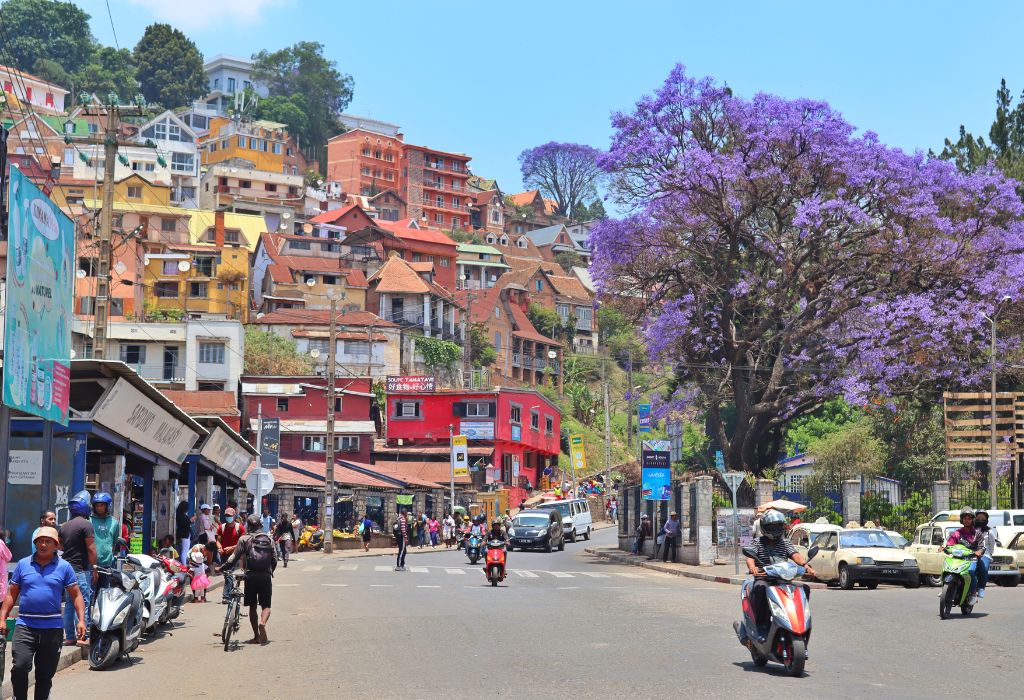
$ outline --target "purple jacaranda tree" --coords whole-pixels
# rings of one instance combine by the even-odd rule
[[[1024,281],[1024,210],[1011,181],[989,167],[964,175],[947,162],[887,147],[871,132],[859,133],[826,103],[760,94],[745,100],[708,78],[693,79],[679,65],[655,94],[640,99],[632,113],[614,114],[612,148],[601,160],[624,218],[604,221],[593,229],[594,274],[605,293],[646,298],[643,322],[650,358],[675,373],[675,401],[702,408],[731,469],[758,469],[764,443],[793,419],[840,395],[857,404],[873,397],[912,393],[923,386],[962,387],[980,384],[987,358],[985,314],[1006,294],[1019,299]]]
[[[577,206],[597,196],[597,185],[603,173],[597,162],[601,153],[598,149],[582,144],[550,142],[524,151],[518,156],[524,185],[539,189],[544,196],[554,200],[557,214],[575,220]]]

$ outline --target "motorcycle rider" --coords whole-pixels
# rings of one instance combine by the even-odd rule
[[[983,539],[976,527],[974,510],[968,507],[963,507],[960,513],[960,520],[962,527],[957,529],[951,534],[946,543],[946,548],[959,544],[968,547],[979,558],[978,567],[971,574],[971,587],[970,594],[972,598],[977,594],[979,582],[978,570],[981,566],[981,558],[985,553]],[[987,526],[988,516],[986,511],[985,520]]]
[[[816,576],[815,571],[808,563],[806,557],[797,550],[784,536],[786,529],[786,518],[780,511],[770,510],[760,518],[762,535],[754,541],[755,556],[746,558],[748,570],[755,578],[751,588],[750,597],[757,629],[755,633],[759,641],[763,642],[767,633],[768,619],[767,590],[768,584],[764,568],[779,560],[792,559],[796,564],[805,567],[807,575]]]
[[[503,521],[501,518],[495,518],[492,522],[490,530],[487,535],[487,541],[495,540],[499,540],[503,542],[507,548],[509,541],[508,533]]]
[[[112,498],[108,492],[99,491],[92,496],[92,514],[90,521],[93,526],[97,565],[108,569],[113,567],[116,553],[117,543],[121,533],[119,521],[111,516]],[[110,585],[110,575],[101,573],[98,577],[94,593]]]
[[[992,559],[996,543],[996,531],[988,525],[989,519],[988,512],[983,509],[978,509],[975,515],[975,527],[979,534],[979,545],[983,546],[984,554],[979,558],[977,568],[978,588],[977,593],[979,598],[984,598]]]

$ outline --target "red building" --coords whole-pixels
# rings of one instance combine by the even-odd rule
[[[448,290],[456,289],[456,277],[457,243],[441,231],[427,230],[411,218],[396,222],[379,221],[361,230],[350,230],[344,241],[346,252],[346,264],[354,268],[364,270],[369,277],[394,252],[407,263],[433,263],[434,274],[433,281]]]
[[[254,445],[256,440],[256,421],[261,409],[263,417],[276,417],[281,419],[281,459],[312,460],[325,459],[327,398],[326,378],[317,376],[301,377],[261,377],[242,377],[243,415],[247,439]],[[379,416],[375,415],[374,398],[368,378],[351,378],[339,377],[336,381],[335,414],[335,451],[338,458],[369,464]]]
[[[491,483],[511,490],[509,504],[515,505],[526,497],[526,486],[536,486],[545,467],[557,462],[560,446],[560,414],[558,408],[544,396],[534,390],[500,387],[492,391],[442,390],[431,392],[399,392],[387,394],[387,445],[396,446],[400,438],[405,447],[448,446],[450,433],[467,435],[469,447],[487,447],[492,449],[490,457],[470,458],[471,466],[480,467],[470,474],[477,489]]]

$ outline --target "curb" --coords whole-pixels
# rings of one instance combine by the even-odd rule
[[[645,568],[664,573],[718,583],[733,585],[741,585],[746,580],[746,576],[736,576],[720,575],[691,570],[682,570],[642,559],[634,559],[632,555],[615,553],[591,548],[585,548],[586,553],[619,563]],[[828,589],[827,585],[821,583],[805,582],[807,586],[813,589]]]

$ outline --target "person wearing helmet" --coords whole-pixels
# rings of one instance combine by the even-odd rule
[[[106,492],[100,491],[92,496],[92,514],[90,519],[94,532],[94,539],[96,550],[96,562],[99,567],[108,568],[113,567],[117,546],[117,541],[121,533],[119,521],[112,517],[112,496]],[[94,593],[110,585],[110,578],[108,574],[98,574]]]
[[[763,534],[754,541],[754,556],[747,556],[746,561],[749,572],[755,577],[750,597],[757,626],[755,633],[759,641],[764,641],[768,620],[767,585],[764,568],[774,563],[791,559],[800,566],[804,566],[808,575],[815,576],[815,572],[806,559],[785,537],[787,522],[786,516],[775,509],[767,511],[760,519],[760,527]]]
[[[978,543],[984,553],[979,557],[977,568],[978,587],[977,592],[979,598],[984,598],[992,559],[996,545],[996,531],[988,525],[989,519],[987,510],[979,509],[975,514],[975,527],[978,532]]]
[[[985,554],[983,538],[976,526],[974,510],[968,507],[963,507],[960,512],[960,522],[962,526],[953,532],[947,540],[946,548],[958,544],[969,547],[979,559],[979,566],[971,572],[971,587],[970,594],[973,598],[977,594],[979,585],[978,568],[980,568],[980,560]],[[985,521],[987,527],[988,515],[985,511]]]
[[[501,518],[494,518],[491,523],[491,527],[487,534],[487,542],[498,540],[502,542],[506,551],[506,565],[507,562],[509,539],[508,533]]]
[[[69,501],[68,508],[72,518],[60,527],[59,536],[63,551],[62,559],[71,565],[84,601],[87,631],[90,627],[91,609],[93,586],[98,582],[98,573],[94,568],[97,563],[97,553],[94,530],[89,518],[91,511],[90,494],[84,490],[74,495]],[[65,606],[63,618],[64,622],[64,644],[71,647],[80,641],[76,632],[75,610],[70,606]]]

